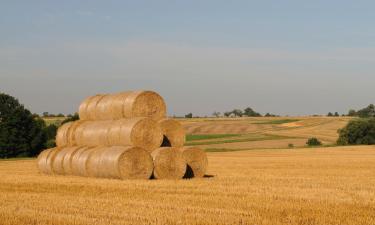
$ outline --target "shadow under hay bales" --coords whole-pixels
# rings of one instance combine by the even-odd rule
[[[172,147],[170,142],[168,138],[164,135],[163,137],[163,141],[160,147]]]
[[[214,175],[210,175],[206,174],[206,176],[205,174],[203,178],[211,178],[216,177]]]
[[[189,165],[187,165],[185,174],[183,178],[184,179],[189,179],[194,178],[194,173],[192,169]]]

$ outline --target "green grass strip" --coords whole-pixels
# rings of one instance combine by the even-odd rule
[[[230,137],[235,137],[243,135],[241,134],[190,134],[186,135],[186,141],[194,141],[210,139],[214,139]]]

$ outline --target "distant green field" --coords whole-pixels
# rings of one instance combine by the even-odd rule
[[[276,120],[264,121],[253,123],[256,124],[268,124],[275,125],[287,123],[300,121],[297,119],[283,119],[281,120]]]
[[[234,137],[241,136],[241,134],[190,134],[186,135],[186,140],[187,142],[192,141],[204,140],[209,139],[214,139],[230,137]]]
[[[62,121],[66,119],[65,117],[46,117],[48,118],[43,118],[43,119],[45,122],[47,126],[53,124],[57,126],[59,126],[60,125]]]

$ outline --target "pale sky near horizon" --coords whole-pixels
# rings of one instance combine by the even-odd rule
[[[140,89],[148,89],[158,91],[166,101],[170,115],[183,115],[191,111],[194,115],[210,115],[214,111],[224,112],[236,108],[242,109],[249,106],[262,113],[269,112],[284,115],[300,115],[325,114],[330,111],[345,113],[351,108],[358,109],[375,102],[375,1],[318,0],[314,1],[266,1],[114,1],[82,1],[40,1],[0,0],[0,91],[14,96],[33,112],[72,113],[78,110],[79,102],[88,95]]]

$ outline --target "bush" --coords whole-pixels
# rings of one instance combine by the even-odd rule
[[[343,128],[338,131],[339,133],[339,137],[337,141],[338,146],[339,145],[361,145],[359,144],[370,145],[375,144],[375,118],[370,118],[372,119],[356,119],[349,122],[346,127]]]
[[[192,118],[193,116],[193,114],[191,113],[189,113],[185,115],[185,118]]]
[[[71,116],[67,118],[61,122],[61,125],[65,124],[65,123],[74,121],[79,120],[79,114],[77,113],[76,112],[73,116],[69,115]]]
[[[288,148],[294,148],[294,144],[290,143],[288,144]]]
[[[1,93],[0,94],[0,158],[4,158],[26,156],[36,156],[45,146],[46,136],[43,130],[45,126],[44,120],[37,116],[33,116],[30,111],[24,108],[14,97]]]
[[[47,140],[46,144],[46,148],[52,148],[56,147],[56,144],[55,139],[51,139]]]
[[[320,142],[317,138],[313,137],[314,138],[309,138],[306,144],[309,146],[318,146],[322,145],[321,140]]]

